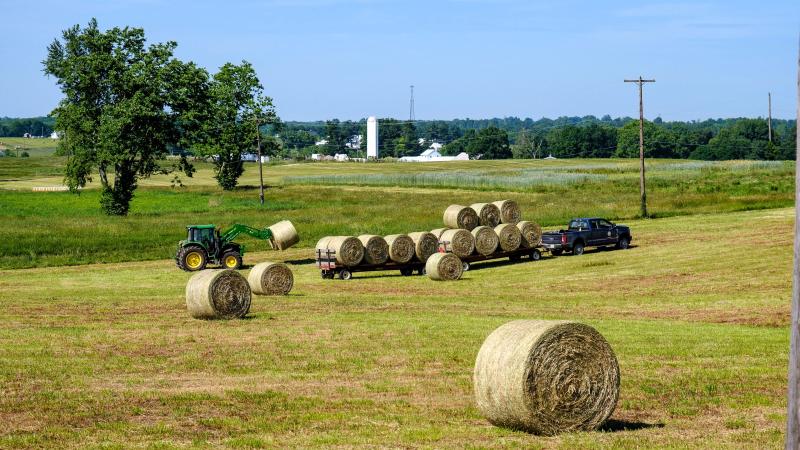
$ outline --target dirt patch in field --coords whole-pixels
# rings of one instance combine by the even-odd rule
[[[629,315],[622,315],[628,317],[659,319],[680,320],[684,321],[729,324],[771,327],[784,327],[789,325],[791,312],[788,304],[784,306],[764,307],[755,308],[751,307],[736,307],[729,310],[713,309],[707,308],[681,311],[673,310],[637,310]]]

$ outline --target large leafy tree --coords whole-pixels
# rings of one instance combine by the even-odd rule
[[[96,169],[102,186],[101,207],[108,215],[127,215],[139,178],[170,170],[159,166],[158,162],[166,153],[169,146],[184,144],[190,140],[202,120],[196,111],[206,92],[207,72],[193,65],[184,63],[173,57],[176,42],[147,45],[144,32],[141,28],[113,28],[104,32],[99,29],[96,19],[92,19],[84,29],[77,25],[66,30],[48,48],[47,58],[43,62],[45,74],[54,76],[65,97],[53,112],[56,119],[55,128],[64,134],[59,143],[59,151],[69,156],[65,179],[72,192],[88,183]],[[183,159],[179,167],[190,176],[193,168]]]
[[[258,143],[259,129],[262,125],[273,123],[277,120],[271,98],[264,95],[263,88],[251,64],[245,61],[238,65],[227,63],[213,76],[209,90],[210,100],[206,119],[203,124],[203,142],[194,148],[198,153],[213,157],[215,177],[222,188],[227,191],[235,188],[244,170],[242,154],[248,152],[254,152]]]

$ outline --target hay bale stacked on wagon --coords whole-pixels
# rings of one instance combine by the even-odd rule
[[[488,226],[493,228],[499,224],[501,219],[501,212],[497,205],[493,203],[475,203],[470,206],[480,218],[480,225]]]
[[[414,253],[419,262],[426,262],[430,256],[438,251],[439,243],[439,239],[433,234],[429,232],[413,232],[408,234],[414,243]]]
[[[397,263],[402,264],[409,263],[415,254],[415,243],[408,235],[402,234],[396,234],[390,235],[384,237],[389,247],[389,259]]]
[[[475,252],[481,255],[488,256],[495,252],[499,244],[499,239],[494,229],[487,226],[479,226],[472,230],[471,233],[474,237],[475,241]]]
[[[464,229],[449,229],[444,231],[443,231],[439,237],[439,241],[443,243],[445,251],[451,252],[460,258],[471,255],[475,250],[475,238],[471,232]]]
[[[618,401],[620,381],[619,367],[614,352],[603,336],[590,326],[570,321],[518,320],[501,325],[486,338],[477,356],[473,376],[474,390],[478,409],[493,424],[543,435],[551,435],[566,432],[595,430],[610,417]]]
[[[248,275],[247,280],[251,289],[254,294],[265,295],[285,295],[289,293],[293,286],[293,273],[286,264],[279,262],[263,262],[255,265],[250,271]]]
[[[200,319],[231,319],[244,317],[249,311],[251,303],[251,289],[246,279],[238,271],[227,269],[219,270],[206,270],[198,272],[189,279],[185,292],[186,303],[188,311],[192,317]]]
[[[511,200],[502,200],[493,202],[494,205],[499,209],[500,213],[500,223],[517,224],[521,219],[521,211],[518,205],[515,201]]]
[[[346,266],[355,266],[361,263],[365,253],[363,245],[359,239],[351,236],[328,236],[319,240],[316,246],[317,250],[328,251],[335,252],[335,258],[337,263]]]
[[[516,225],[520,232],[522,240],[520,246],[528,248],[533,248],[539,246],[542,240],[542,233],[540,225],[538,223],[530,221],[521,221]]]
[[[456,229],[466,229],[469,231],[480,225],[480,219],[474,209],[470,207],[459,205],[450,205],[445,211],[443,215],[443,222],[446,227]]]
[[[513,251],[519,248],[522,239],[520,231],[515,224],[505,223],[501,223],[493,229],[498,236],[499,246],[502,251]]]
[[[361,235],[357,237],[362,243],[365,249],[364,258],[364,263],[374,265],[384,264],[389,258],[389,245],[383,237],[375,235]]]

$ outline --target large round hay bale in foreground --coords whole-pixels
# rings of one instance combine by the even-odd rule
[[[451,281],[460,279],[463,273],[463,267],[461,259],[452,253],[435,253],[428,258],[425,268],[427,274],[432,280],[443,281]]]
[[[450,205],[445,211],[443,217],[443,222],[446,227],[455,229],[459,228],[471,231],[480,224],[480,220],[476,212],[470,207],[458,205]]]
[[[192,317],[200,319],[231,319],[244,317],[249,311],[251,303],[251,290],[247,280],[237,271],[226,269],[220,270],[206,270],[198,272],[189,279],[185,292],[187,309]]]
[[[519,230],[522,238],[520,246],[528,248],[536,247],[541,244],[542,238],[541,228],[538,223],[529,221],[521,221],[516,225]]]
[[[494,228],[499,240],[499,247],[504,251],[510,251],[517,250],[520,246],[522,237],[520,231],[515,224],[503,223]]]
[[[383,237],[375,235],[361,235],[357,237],[362,243],[365,249],[364,258],[364,263],[374,265],[379,264],[383,264],[389,259],[389,247],[386,241]]]
[[[317,250],[329,250],[335,253],[336,262],[341,265],[348,266],[355,266],[361,263],[364,256],[364,247],[360,240],[351,236],[329,236],[319,240],[316,247]]]
[[[274,248],[280,250],[284,250],[299,242],[300,238],[295,228],[291,222],[286,220],[277,223],[269,227],[272,234],[271,242]]]
[[[439,239],[433,234],[429,232],[413,232],[408,234],[414,243],[415,247],[415,255],[418,260],[422,262],[426,262],[430,256],[438,251]]]
[[[449,229],[450,228],[436,228],[438,229],[431,230],[431,233],[435,235],[438,238],[440,238],[443,233]]]
[[[486,256],[495,252],[499,244],[499,239],[494,229],[486,226],[479,226],[471,231],[475,239],[475,251],[480,254]]]
[[[293,286],[293,273],[286,264],[278,262],[263,262],[255,265],[250,271],[247,278],[250,287],[253,293],[261,295],[285,295],[289,293]]]
[[[608,419],[614,410],[619,396],[620,377],[618,363],[613,350],[601,334],[588,325],[566,321],[518,320],[504,324],[491,333],[484,342],[477,356],[473,376],[474,388],[478,410],[493,424],[543,435],[554,435],[559,433],[594,430]]]
[[[494,205],[497,206],[500,211],[500,222],[514,224],[518,223],[521,219],[521,211],[518,205],[515,201],[511,200],[502,200],[493,202]]]
[[[471,205],[471,208],[478,214],[480,221],[480,225],[488,226],[493,228],[500,223],[501,213],[498,207],[492,203],[476,203]]]
[[[451,229],[443,232],[438,240],[445,243],[445,250],[451,252],[460,258],[471,255],[475,249],[475,238],[470,231],[463,229]]]
[[[384,237],[389,247],[389,258],[396,263],[404,264],[409,262],[415,256],[415,243],[408,235],[402,234],[397,234],[393,235],[389,235]]]

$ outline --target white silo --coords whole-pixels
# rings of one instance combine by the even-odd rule
[[[378,152],[378,124],[377,120],[374,116],[370,116],[367,121],[367,159],[372,158],[377,159],[379,155]]]

